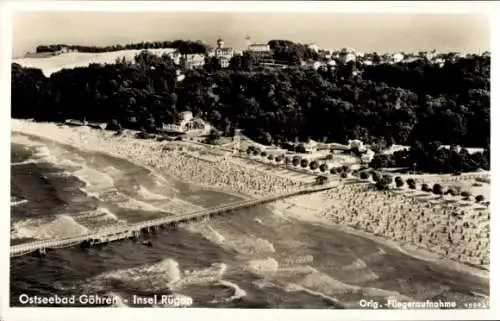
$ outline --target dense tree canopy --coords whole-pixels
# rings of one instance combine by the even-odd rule
[[[484,151],[471,153],[465,148],[458,148],[456,145],[449,148],[443,148],[439,142],[434,142],[423,145],[418,141],[408,150],[397,151],[393,155],[379,154],[374,157],[370,164],[372,168],[402,167],[411,170],[415,170],[434,173],[457,173],[474,171],[479,169],[490,170],[490,150],[488,146]]]
[[[290,65],[300,65],[301,61],[312,59],[313,60],[318,60],[319,56],[316,52],[310,49],[305,45],[287,40],[270,40],[268,44],[273,53],[273,58],[277,61]]]
[[[346,143],[348,139],[360,139],[368,143],[387,145],[395,143],[413,145],[419,142],[425,146],[435,140],[445,144],[459,144],[463,146],[484,147],[489,146],[490,120],[489,57],[476,55],[448,61],[443,68],[427,63],[364,66],[358,75],[352,76],[353,64],[341,65],[336,70],[325,68],[317,70],[303,67],[291,67],[284,69],[250,69],[250,56],[233,62],[230,69],[203,69],[187,71],[183,82],[177,81],[177,67],[168,56],[159,57],[142,51],[136,58],[134,63],[120,61],[112,65],[97,65],[60,71],[47,78],[38,70],[12,64],[12,118],[34,118],[40,121],[52,121],[70,118],[107,122],[113,120],[123,128],[143,129],[150,131],[177,120],[180,111],[189,110],[211,122],[222,134],[229,135],[238,127],[248,136],[264,144],[304,141],[310,138]],[[398,161],[410,166],[414,162],[427,169],[417,152],[414,156]],[[291,45],[277,41],[271,44],[276,48]]]
[[[117,51],[121,50],[142,49],[156,49],[169,48],[178,49],[181,54],[192,54],[199,53],[204,54],[208,52],[209,48],[208,46],[200,41],[178,40],[173,41],[166,41],[144,42],[122,45],[100,46],[66,45],[62,44],[50,45],[40,45],[36,47],[36,53],[53,52],[57,52],[65,48],[81,52],[97,53]]]

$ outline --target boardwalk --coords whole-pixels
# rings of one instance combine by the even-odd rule
[[[75,246],[87,242],[92,242],[95,244],[105,243],[134,237],[138,236],[141,232],[173,225],[179,223],[202,219],[211,216],[254,206],[271,202],[290,197],[300,195],[323,191],[333,188],[333,185],[322,185],[292,192],[255,199],[247,200],[226,204],[181,215],[176,215],[142,222],[135,224],[122,227],[111,228],[105,232],[88,234],[69,238],[35,241],[10,247],[10,256],[13,257],[21,256],[35,252],[42,254],[47,249],[65,248]]]

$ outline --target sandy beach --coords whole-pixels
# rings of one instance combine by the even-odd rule
[[[477,275],[488,277],[489,255],[489,209],[485,206],[476,206],[439,196],[424,194],[420,191],[400,190],[382,192],[373,190],[370,183],[348,178],[335,188],[326,192],[297,197],[272,204],[275,210],[285,216],[292,216],[300,219],[331,224],[349,232],[387,242],[411,255],[424,259],[441,261],[459,269],[467,270]],[[201,153],[187,148],[180,150],[182,143],[135,139],[130,132],[116,137],[113,132],[92,129],[88,127],[69,127],[48,123],[36,123],[27,121],[11,120],[12,131],[39,136],[83,149],[102,152],[131,161],[201,187],[219,190],[246,197],[255,197],[280,193],[299,188],[307,184],[303,178],[283,175],[283,171],[257,170],[247,163],[223,154]]]

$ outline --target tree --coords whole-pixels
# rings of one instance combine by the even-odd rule
[[[372,161],[374,168],[398,166],[433,173],[464,172],[490,167],[489,151],[471,154],[441,149],[431,142],[438,141],[445,145],[478,146],[489,145],[491,115],[490,108],[490,80],[491,58],[487,55],[472,54],[462,58],[451,56],[442,68],[428,61],[363,66],[350,63],[346,66],[339,66],[335,72],[327,68],[315,70],[296,67],[283,69],[253,68],[250,55],[232,59],[231,68],[219,70],[197,69],[187,70],[181,75],[177,74],[177,67],[171,58],[143,51],[133,60],[104,65],[93,64],[86,67],[61,70],[47,77],[38,69],[26,68],[14,63],[11,69],[11,113],[13,118],[33,118],[38,121],[60,121],[85,118],[90,122],[108,123],[114,118],[123,128],[136,130],[142,126],[151,133],[164,124],[177,123],[181,110],[188,110],[208,121],[219,131],[228,136],[236,126],[250,139],[266,143],[293,142],[304,142],[308,139],[347,142],[348,138],[358,138],[372,145],[402,144],[411,146],[410,151],[392,155],[376,155]],[[182,54],[208,53],[209,47],[198,41],[175,40],[100,47],[72,45],[43,45],[39,51],[53,53],[65,48],[88,52],[102,52],[129,49],[175,48]],[[272,40],[273,52],[269,58],[280,64],[297,65],[304,61],[321,59],[318,54],[301,44],[285,40]],[[354,66],[362,71],[357,77],[349,75]],[[368,53],[373,62],[381,57],[375,53]],[[296,150],[303,153],[305,149],[302,143]],[[251,62],[244,66],[246,57]]]
[[[310,162],[306,159],[302,159],[301,162],[301,167],[306,168],[307,168],[307,167],[309,163]]]
[[[424,183],[423,185],[422,183],[421,190],[425,192],[429,192],[432,191],[429,186],[428,184]]]
[[[293,157],[293,158],[292,162],[294,166],[297,166],[301,164],[301,160],[300,157],[297,156]]]
[[[264,158],[267,157],[267,152],[266,151],[262,151],[260,154],[260,156]]]
[[[313,170],[319,169],[318,168],[319,166],[317,161],[313,161],[308,165],[310,165],[310,169]]]
[[[323,171],[323,173],[328,171],[328,165],[326,163],[322,163],[319,168],[322,173]]]
[[[483,201],[485,200],[483,199],[485,199],[483,195],[477,195],[475,198],[476,202],[479,203]]]
[[[381,178],[380,174],[378,172],[374,171],[372,173],[372,177],[375,182],[378,182]]]
[[[404,184],[404,183],[403,179],[399,176],[398,175],[395,179],[396,186],[398,187],[402,187]]]
[[[392,176],[385,174],[376,182],[376,185],[377,189],[381,190],[385,190],[388,189],[393,180]]]
[[[333,167],[330,169],[330,173],[332,174],[336,174],[337,172],[337,168]]]
[[[262,135],[261,140],[263,144],[268,145],[272,145],[273,143],[273,139],[270,133],[268,132],[264,132]]]
[[[344,172],[341,172],[340,174],[341,178],[345,178],[344,179],[348,177],[348,173]]]
[[[468,200],[470,198],[471,194],[471,193],[467,191],[463,191],[459,194],[462,196],[464,200]]]
[[[219,131],[215,129],[212,129],[207,137],[206,143],[207,142],[209,144],[215,144],[220,138],[221,137]]]
[[[107,124],[105,129],[107,130],[114,131],[121,131],[122,129],[122,128],[119,122],[115,119],[111,119]]]
[[[410,178],[408,179],[406,180],[408,181],[406,181],[409,188],[412,189],[416,189],[416,183],[414,179]]]
[[[433,185],[432,192],[437,195],[442,195],[443,193],[443,189],[441,185],[437,183]]]
[[[368,179],[369,178],[369,174],[365,171],[362,171],[360,174],[360,178],[364,180]]]

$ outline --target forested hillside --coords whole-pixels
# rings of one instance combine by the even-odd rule
[[[17,64],[12,64],[12,118],[34,118],[39,121],[59,121],[68,118],[85,119],[89,121],[109,122],[114,119],[123,127],[153,131],[164,124],[174,122],[182,110],[190,110],[208,120],[228,136],[237,127],[250,137],[265,143],[279,143],[290,141],[311,139],[342,142],[355,138],[380,145],[426,143],[438,141],[444,144],[458,144],[463,146],[484,147],[490,143],[490,60],[488,56],[474,55],[448,62],[442,67],[426,62],[417,62],[406,64],[358,66],[359,74],[353,77],[352,70],[357,67],[352,63],[338,66],[335,70],[327,68],[317,70],[301,67],[290,67],[286,69],[260,69],[256,67],[245,70],[234,68],[219,70],[211,68],[187,71],[183,82],[177,82],[176,67],[168,56],[160,57],[144,52],[136,57],[135,63],[119,62],[113,65],[96,65],[57,72],[49,78],[44,77],[40,70],[23,68]]]

